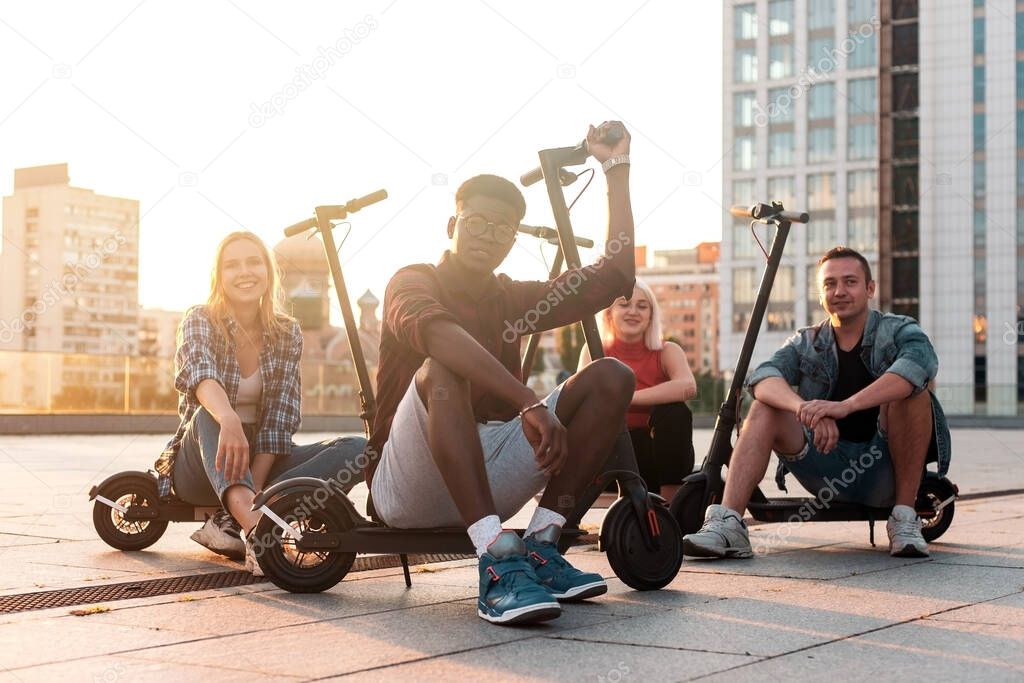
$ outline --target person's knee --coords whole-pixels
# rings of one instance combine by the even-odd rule
[[[589,371],[602,395],[610,398],[617,397],[627,400],[631,400],[636,384],[636,379],[632,370],[618,359],[606,357],[595,361],[584,369]]]
[[[433,400],[446,400],[458,395],[469,395],[469,385],[466,379],[458,375],[442,364],[433,359],[429,358],[422,364],[415,377],[416,387],[422,401],[427,405]]]

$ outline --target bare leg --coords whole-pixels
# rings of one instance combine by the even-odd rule
[[[722,504],[742,515],[754,490],[764,477],[773,449],[787,454],[800,452],[806,442],[803,430],[794,413],[777,409],[755,400],[743,425],[740,437],[735,445],[728,470]]]
[[[427,359],[417,374],[415,380],[417,390],[427,409],[428,415],[427,427],[429,444],[433,459],[467,527],[485,517],[497,514],[486,473],[482,448],[470,400],[470,385],[466,380],[437,362]]]
[[[223,496],[223,501],[226,508],[242,528],[246,535],[257,523],[261,515],[258,511],[251,510],[255,496],[254,492],[247,486],[241,485],[233,485],[226,489]]]
[[[567,429],[571,462],[549,481],[540,502],[541,506],[569,517],[576,505],[576,498],[602,469],[619,435],[624,429],[625,415],[635,387],[635,377],[629,368],[615,359],[605,358],[593,362],[568,380],[559,395],[555,413]]]
[[[886,432],[893,463],[896,490],[895,495],[895,504],[913,507],[915,503],[933,430],[931,398],[929,392],[923,391],[913,396],[882,406],[881,425]]]

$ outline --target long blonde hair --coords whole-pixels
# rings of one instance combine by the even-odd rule
[[[659,304],[650,286],[638,276],[635,280],[635,288],[639,289],[646,297],[650,304],[650,322],[644,335],[644,341],[645,347],[651,350],[661,349],[663,345]],[[603,343],[606,347],[614,341],[615,335],[615,330],[612,318],[612,309],[618,302],[618,298],[612,305],[603,310],[598,319],[598,325]]]
[[[269,333],[272,340],[276,341],[290,332],[293,318],[285,312],[284,294],[280,284],[280,275],[275,259],[263,241],[254,233],[247,231],[236,231],[227,235],[218,245],[212,270],[210,291],[206,306],[207,313],[213,326],[221,335],[226,344],[231,336],[228,330],[227,321],[231,316],[231,309],[225,295],[221,273],[223,252],[230,243],[240,239],[245,239],[256,245],[262,256],[267,272],[267,291],[261,299],[259,306],[259,319],[263,329]]]

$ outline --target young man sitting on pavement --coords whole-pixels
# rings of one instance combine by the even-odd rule
[[[755,397],[732,455],[722,503],[709,506],[701,531],[683,537],[686,556],[752,558],[752,548],[742,515],[753,492],[765,474],[772,450],[780,456],[780,483],[786,468],[807,490],[818,495],[830,488],[836,500],[893,508],[887,524],[891,556],[924,557],[929,553],[914,506],[927,455],[934,442],[941,475],[949,462],[949,433],[940,405],[927,388],[936,375],[938,361],[930,341],[916,321],[906,316],[882,313],[867,306],[876,289],[867,260],[859,253],[846,247],[834,247],[820,259],[817,278],[819,300],[829,318],[816,326],[801,329],[752,374],[746,383]]]
[[[494,623],[531,623],[559,616],[559,600],[580,600],[607,592],[601,575],[576,570],[557,552],[558,537],[576,498],[601,469],[622,429],[635,384],[632,372],[616,359],[599,359],[542,399],[524,385],[520,367],[521,336],[570,324],[599,311],[632,292],[634,279],[633,224],[629,193],[629,134],[611,146],[602,141],[607,130],[622,124],[613,122],[588,130],[589,152],[601,163],[607,178],[609,217],[606,254],[593,265],[571,270],[548,282],[517,281],[493,273],[509,253],[525,210],[525,198],[509,180],[487,174],[468,179],[455,193],[456,214],[448,219],[447,232],[452,244],[437,266],[422,264],[402,268],[391,280],[385,293],[378,379],[379,404],[367,452],[374,461],[366,470],[373,508],[382,521],[397,528],[466,527],[479,557],[479,617]],[[544,494],[523,539],[500,526],[543,488]]]

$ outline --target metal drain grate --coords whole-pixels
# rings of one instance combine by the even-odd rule
[[[254,578],[251,573],[243,571],[229,571],[205,574],[68,589],[11,595],[0,597],[0,614],[78,605],[187,592],[252,584],[265,580]]]
[[[257,578],[245,571],[227,571],[204,574],[67,589],[0,596],[0,614],[73,606],[129,599],[240,586],[266,582],[266,578]],[[400,558],[396,555],[358,556],[351,571],[356,572],[397,567],[401,566]],[[409,556],[409,565],[416,565],[472,558],[474,555],[456,554],[422,554]]]

